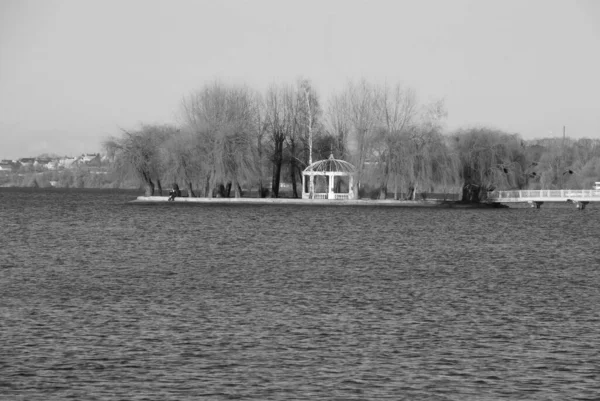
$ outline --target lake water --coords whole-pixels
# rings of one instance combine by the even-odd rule
[[[152,205],[130,204],[138,193],[118,191],[0,189],[0,400],[348,400],[352,399],[429,400],[600,400],[600,205],[591,204],[582,212],[571,206],[474,210],[369,207],[225,206],[163,203]]]

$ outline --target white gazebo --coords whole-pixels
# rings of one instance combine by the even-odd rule
[[[354,177],[356,170],[353,165],[343,160],[335,159],[332,153],[328,159],[318,161],[313,163],[304,170],[302,174],[302,199],[309,199],[349,200],[357,198],[354,186]]]

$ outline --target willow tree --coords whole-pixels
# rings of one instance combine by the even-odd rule
[[[240,86],[228,86],[216,81],[187,96],[182,105],[185,126],[196,139],[196,156],[204,161],[199,165],[204,167],[204,195],[211,197],[218,186],[220,196],[229,196],[229,192],[232,187],[236,197],[242,196],[241,185],[251,182],[256,174],[255,151],[255,97],[252,91],[246,87]]]
[[[576,140],[566,137],[553,137],[526,141],[526,152],[529,162],[525,172],[527,180],[524,187],[531,189],[588,189],[593,187],[595,181],[599,180],[600,174],[596,171],[600,158],[600,139],[581,138]]]
[[[395,154],[393,160],[394,172],[398,175],[405,186],[408,199],[414,200],[419,189],[426,191],[433,192],[436,187],[443,187],[445,193],[447,186],[458,186],[458,164],[457,159],[449,147],[447,138],[442,135],[445,118],[447,114],[443,100],[438,100],[418,107],[411,119],[410,124],[404,129],[396,143]]]
[[[183,99],[181,106],[185,129],[189,131],[196,140],[199,145],[195,157],[203,161],[206,168],[202,173],[202,177],[200,185],[204,196],[211,198],[214,190],[216,176],[215,167],[216,162],[214,148],[219,136],[219,129],[223,124],[224,117],[223,112],[226,101],[226,89],[224,85],[218,81],[214,81],[193,92]]]
[[[417,114],[417,102],[414,90],[402,87],[399,83],[393,86],[383,85],[375,92],[375,103],[378,119],[378,133],[376,143],[379,147],[373,156],[377,159],[376,167],[379,190],[379,198],[384,200],[387,196],[388,186],[391,178],[393,178],[396,198],[397,198],[397,184],[398,175],[402,172],[398,168],[399,164],[396,160],[398,156],[397,152],[403,135],[409,131]]]
[[[509,189],[519,185],[525,178],[524,165],[528,162],[525,155],[524,142],[518,134],[511,134],[488,128],[474,128],[466,130],[460,130],[453,134],[453,146],[459,158],[460,177],[463,183],[463,201],[470,202],[478,202],[484,198],[487,191],[495,189]]]
[[[579,172],[581,176],[580,183],[580,189],[587,189],[592,188],[596,181],[600,181],[600,156],[595,156],[590,158],[587,162],[583,163]]]
[[[221,128],[221,134],[216,142],[214,150],[216,163],[215,170],[218,179],[226,183],[227,193],[233,188],[236,199],[242,196],[242,185],[252,183],[257,174],[255,160],[255,153],[253,137],[255,130],[253,125],[255,109],[253,95],[247,87],[231,87],[228,92],[225,111],[226,117],[226,122]]]
[[[161,177],[164,172],[164,166],[162,158],[160,156],[160,149],[170,136],[171,136],[178,130],[174,127],[169,125],[143,125],[138,131],[131,131],[123,130],[121,137],[112,137],[103,142],[103,146],[109,156],[114,160],[113,167],[121,177],[132,175],[141,181],[145,188],[145,195],[150,196],[154,195],[156,190],[160,196],[162,193]]]
[[[160,152],[164,167],[164,178],[175,183],[183,182],[186,188],[189,197],[197,196],[194,190],[199,191],[198,183],[201,182],[203,174],[209,167],[205,165],[204,160],[201,156],[203,153],[203,147],[198,138],[190,132],[186,130],[178,130],[176,134],[167,139]]]
[[[327,132],[335,139],[335,146],[337,153],[337,158],[344,160],[350,156],[348,148],[348,140],[351,128],[348,116],[349,111],[348,106],[348,95],[346,92],[342,92],[334,95],[330,98],[327,108],[326,127]]]
[[[440,187],[445,188],[458,186],[458,165],[456,157],[450,150],[447,144],[447,139],[440,131],[428,129],[422,126],[416,125],[400,136],[393,160],[395,170],[399,171],[397,178],[407,199],[415,200],[418,191],[433,192]]]
[[[378,118],[376,102],[377,90],[376,86],[369,83],[363,79],[358,83],[348,82],[345,95],[347,100],[346,107],[347,108],[346,115],[349,121],[351,128],[349,139],[349,144],[353,149],[353,160],[358,173],[358,181],[357,185],[360,187],[362,178],[364,178],[366,164],[371,156],[372,146],[372,140],[376,133],[378,122]]]
[[[594,187],[595,182],[600,181],[600,139],[581,138],[571,142],[570,146],[566,148],[568,165],[566,165],[563,174],[567,178],[565,187],[576,189],[589,189]]]

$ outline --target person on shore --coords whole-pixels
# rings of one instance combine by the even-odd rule
[[[174,201],[174,200],[177,196],[181,196],[181,192],[177,184],[175,183],[169,193],[169,196],[168,201]]]

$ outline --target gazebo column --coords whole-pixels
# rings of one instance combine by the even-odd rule
[[[349,199],[353,199],[354,197],[353,184],[353,176],[351,175],[349,175],[349,186],[348,191]]]
[[[328,186],[329,188],[328,199],[335,199],[334,186],[334,175],[332,174],[328,174]]]

